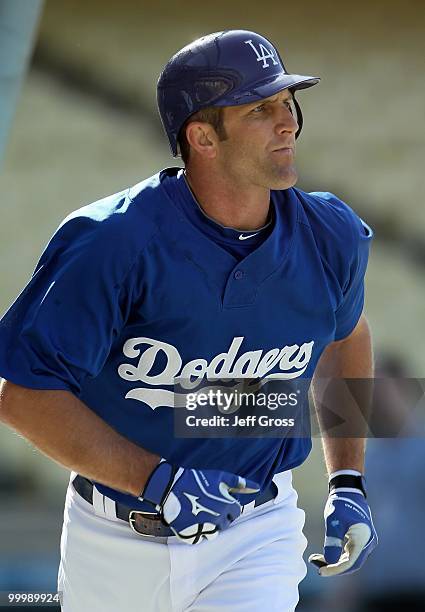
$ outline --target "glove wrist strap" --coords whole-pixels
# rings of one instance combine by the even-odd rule
[[[141,501],[147,501],[157,506],[161,506],[168,494],[173,482],[176,471],[176,468],[165,460],[163,458],[152,472],[147,481],[141,494],[138,499]]]
[[[343,474],[339,474],[332,477],[329,482],[329,494],[333,493],[337,490],[341,490],[354,489],[363,494],[365,498],[367,497],[366,493],[365,480],[362,475]]]

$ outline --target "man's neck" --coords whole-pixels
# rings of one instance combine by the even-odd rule
[[[218,178],[201,176],[185,169],[185,177],[194,197],[206,215],[221,225],[239,230],[251,231],[263,227],[268,222],[270,203],[270,190],[265,188],[253,188],[251,184],[248,188],[233,185],[229,186]]]

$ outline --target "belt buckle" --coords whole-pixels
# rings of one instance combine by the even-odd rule
[[[146,518],[152,517],[151,521],[154,517],[158,517],[158,514],[155,512],[149,512],[137,510],[131,510],[129,513],[129,519],[128,517],[129,524],[132,530],[140,536],[145,536],[148,534],[145,534],[138,530],[136,524],[137,516],[146,516]]]

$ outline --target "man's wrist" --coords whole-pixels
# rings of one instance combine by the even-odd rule
[[[144,449],[137,447],[133,457],[130,457],[127,465],[128,473],[127,478],[128,484],[126,490],[128,492],[135,497],[139,497],[141,493],[145,488],[146,484],[153,472],[159,464],[160,460],[160,456],[152,454]]]
[[[361,493],[366,499],[367,498],[365,480],[363,474],[357,470],[347,469],[333,471],[329,476],[329,482],[328,486],[330,495],[334,493]]]

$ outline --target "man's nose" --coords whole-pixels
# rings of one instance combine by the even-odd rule
[[[296,133],[299,127],[296,115],[291,112],[288,107],[284,107],[279,110],[279,113],[277,119],[276,131],[279,133],[287,132]]]

